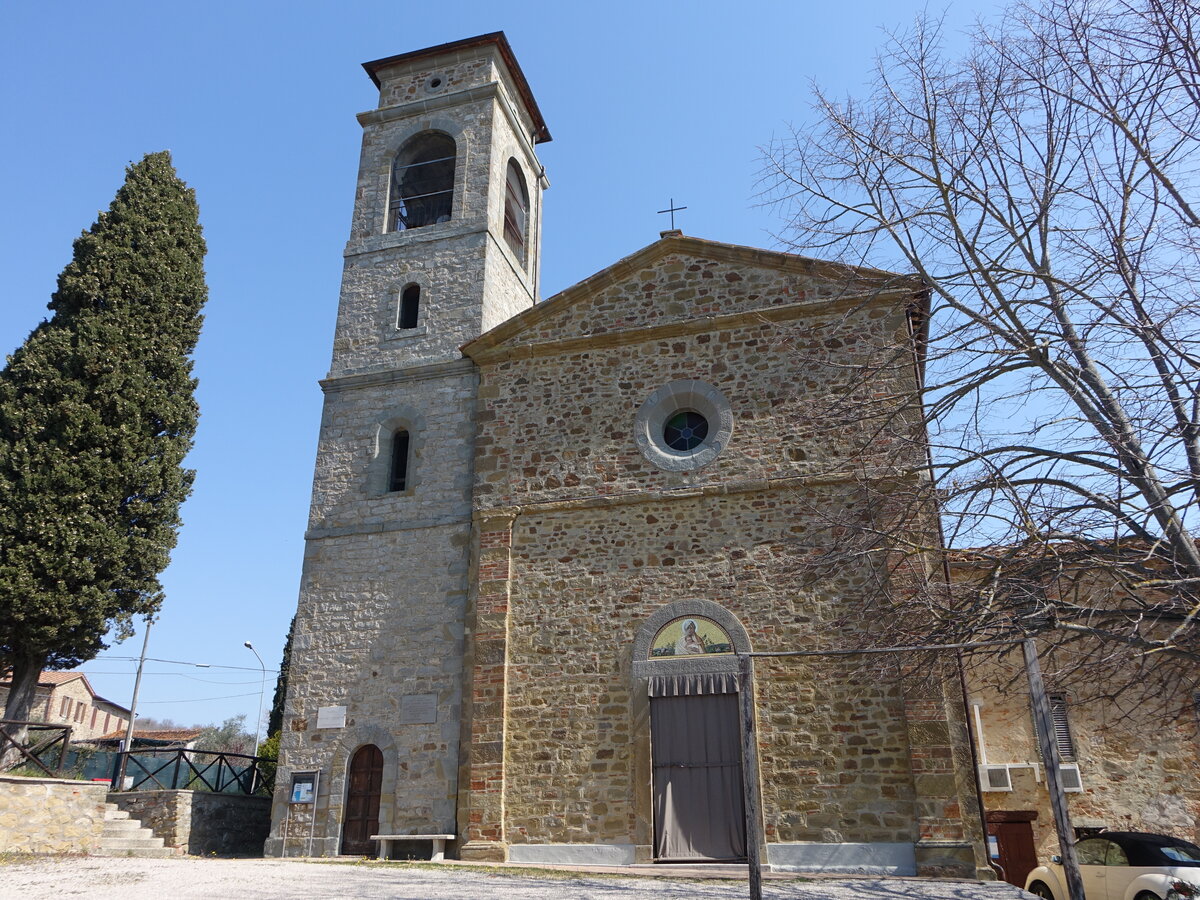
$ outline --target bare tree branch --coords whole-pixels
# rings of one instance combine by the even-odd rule
[[[925,18],[891,40],[878,59],[873,87],[865,96],[838,102],[816,91],[817,129],[796,130],[764,150],[764,195],[783,214],[783,240],[797,250],[834,254],[847,263],[914,273],[928,288],[930,324],[919,396],[872,395],[870,370],[810,418],[861,424],[860,465],[830,459],[828,468],[862,473],[856,496],[873,511],[866,517],[846,507],[823,511],[838,536],[834,550],[798,553],[798,565],[831,570],[851,556],[885,561],[871,615],[879,643],[964,642],[1042,635],[1062,672],[1104,668],[1097,695],[1160,691],[1166,683],[1182,698],[1195,690],[1200,648],[1200,553],[1192,534],[1200,507],[1200,87],[1200,8],[1188,0],[1025,0],[995,22],[977,26],[968,54],[955,60],[943,52],[939,22]],[[910,523],[935,509],[946,540],[951,583],[920,577],[933,553]],[[895,471],[912,471],[911,459],[929,453],[931,476],[881,483],[880,446],[898,453]],[[892,358],[880,347],[870,363]]]

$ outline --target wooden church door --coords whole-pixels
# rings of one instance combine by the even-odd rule
[[[383,755],[377,746],[369,744],[357,749],[350,763],[345,818],[343,828],[341,853],[345,855],[375,855],[377,843],[370,840],[370,835],[378,833],[378,818],[383,765]]]
[[[656,860],[722,861],[746,859],[745,825],[738,695],[731,693],[651,697],[651,729]]]

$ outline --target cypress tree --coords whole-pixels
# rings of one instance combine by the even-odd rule
[[[74,667],[105,649],[105,634],[130,635],[134,616],[151,617],[164,597],[158,578],[176,542],[180,506],[190,492],[194,473],[181,465],[192,444],[198,416],[190,358],[199,334],[206,291],[203,270],[204,247],[194,193],[176,176],[168,153],[160,151],[131,166],[110,207],[74,243],[74,258],[61,274],[49,307],[53,315],[36,327],[0,373],[0,667],[11,668],[12,683],[4,718],[28,719],[40,670]]]
[[[267,735],[272,736],[281,731],[285,704],[295,623],[295,614],[291,621],[283,650],[281,663],[267,725]]]

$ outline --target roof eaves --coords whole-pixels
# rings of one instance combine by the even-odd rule
[[[527,80],[503,31],[497,31],[363,63],[363,67],[377,88],[382,86],[377,73],[384,68],[421,59],[488,45],[495,45],[513,78],[516,88],[534,123],[534,143],[545,143],[553,140]]]

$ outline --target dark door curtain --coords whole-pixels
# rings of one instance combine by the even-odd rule
[[[382,752],[374,745],[365,745],[354,754],[350,767],[345,820],[343,830],[341,853],[347,855],[375,855],[377,843],[370,840],[370,834],[378,834],[378,819],[383,763]]]
[[[738,700],[735,693],[651,697],[651,720],[656,858],[660,860],[744,860],[746,855]]]

